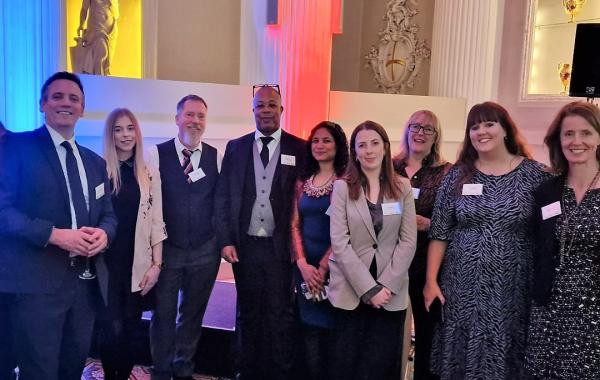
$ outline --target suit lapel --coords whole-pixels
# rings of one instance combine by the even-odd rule
[[[240,157],[240,163],[237,169],[238,174],[233,180],[240,182],[234,185],[233,188],[238,189],[244,189],[246,179],[246,175],[251,174],[251,179],[253,183],[255,181],[254,174],[253,155],[254,133],[252,133],[247,135],[247,138],[241,141],[239,148],[237,152],[233,152],[234,157]],[[255,186],[251,186],[248,190],[252,191],[254,193],[253,196],[256,196],[256,191]],[[250,168],[251,173],[246,173],[246,169]],[[250,164],[249,166],[248,161]]]
[[[370,212],[368,208],[367,203],[363,190],[361,189],[359,196],[357,200],[353,202],[367,229],[375,242],[377,239],[374,228]]]
[[[49,164],[55,177],[55,181],[58,185],[64,201],[64,207],[68,210],[70,216],[70,203],[68,190],[66,180],[55,146],[51,137],[45,126],[44,126],[34,131],[39,143],[40,149],[46,157]]]
[[[398,234],[399,224],[395,221],[401,221],[401,215],[387,215],[383,217],[383,222],[382,229],[380,232],[380,236],[387,236],[387,234]],[[383,203],[399,203],[398,200],[386,198],[384,196]],[[402,214],[404,211],[402,208]]]
[[[283,165],[282,163],[281,156],[284,155],[295,156],[295,152],[290,151],[289,136],[286,132],[282,130],[282,134],[280,144],[280,157],[277,166],[276,170],[281,170],[281,178],[280,176],[281,181],[280,185],[283,192],[289,191],[289,186],[286,186],[288,176],[293,167],[288,165]],[[274,174],[277,175],[277,173]]]

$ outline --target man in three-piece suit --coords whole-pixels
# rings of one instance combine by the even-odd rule
[[[45,126],[30,132],[12,134],[0,147],[0,291],[14,295],[10,312],[21,380],[63,380],[80,379],[90,345],[96,308],[106,294],[107,272],[101,253],[114,236],[117,222],[111,206],[106,168],[102,158],[75,142],[74,128],[84,109],[84,92],[79,78],[71,73],[59,72],[48,78],[41,90],[40,109],[45,115]]]
[[[290,226],[290,214],[295,181],[302,166],[306,142],[285,132],[280,129],[281,97],[277,87],[261,85],[255,95],[253,105],[256,131],[231,141],[227,145],[217,191],[215,211],[218,241],[223,259],[233,264],[238,300],[238,330],[240,341],[238,363],[239,379],[286,379],[290,377],[291,361],[291,338],[293,319],[293,299],[291,273],[291,257],[289,248]]]
[[[202,136],[206,128],[207,104],[201,97],[192,94],[184,97],[178,102],[175,122],[178,128],[178,136],[156,146],[150,152],[154,165],[159,168],[162,184],[163,215],[166,225],[168,237],[163,244],[163,267],[156,289],[157,304],[151,323],[150,336],[153,364],[152,380],[191,379],[194,371],[194,357],[201,334],[203,316],[216,278],[220,262],[219,250],[217,249],[213,219],[214,196],[222,158],[216,149],[202,141]]]

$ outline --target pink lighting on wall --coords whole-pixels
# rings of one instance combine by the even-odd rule
[[[342,0],[278,0],[279,24],[267,26],[266,38],[275,41],[275,54],[279,69],[279,83],[281,87],[284,108],[283,119],[283,129],[305,139],[314,125],[328,117],[329,97],[331,69],[332,37],[334,33],[341,33]]]

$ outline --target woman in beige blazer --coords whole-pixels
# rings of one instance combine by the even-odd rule
[[[162,264],[162,241],[167,237],[163,220],[161,186],[159,172],[144,160],[140,126],[132,112],[127,109],[116,109],[107,116],[104,134],[104,156],[111,185],[111,201],[119,223],[116,236],[111,246],[104,254],[109,273],[108,292],[108,305],[98,316],[98,339],[100,355],[106,380],[128,379],[134,363],[134,350],[131,344],[133,340],[132,334],[141,317],[143,311],[152,308],[152,293],[149,293],[158,280]]]
[[[337,379],[390,379],[399,373],[398,368],[406,309],[408,305],[408,269],[415,253],[417,232],[414,201],[409,181],[395,174],[390,153],[390,141],[383,127],[373,121],[365,121],[354,129],[350,143],[350,161],[346,180],[335,181],[331,202],[331,240],[333,253],[330,257],[330,276],[329,299],[338,310],[333,370],[333,377]]]

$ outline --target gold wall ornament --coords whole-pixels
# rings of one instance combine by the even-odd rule
[[[570,16],[569,24],[574,22],[574,18],[581,10],[586,1],[587,0],[562,0],[562,3],[566,14]]]
[[[377,44],[371,46],[369,53],[365,56],[366,62],[365,67],[373,72],[373,80],[384,93],[405,93],[407,88],[413,88],[417,79],[423,60],[430,58],[431,51],[424,41],[417,38],[417,33],[420,29],[419,25],[412,22],[412,17],[418,13],[416,6],[418,0],[410,0],[410,7],[406,0],[389,0],[383,20],[387,23],[383,30],[379,32],[379,40]]]
[[[569,63],[559,63],[558,66],[558,71],[559,77],[563,87],[563,92],[562,90],[561,94],[568,94],[568,90],[570,82],[571,76],[571,64]]]

